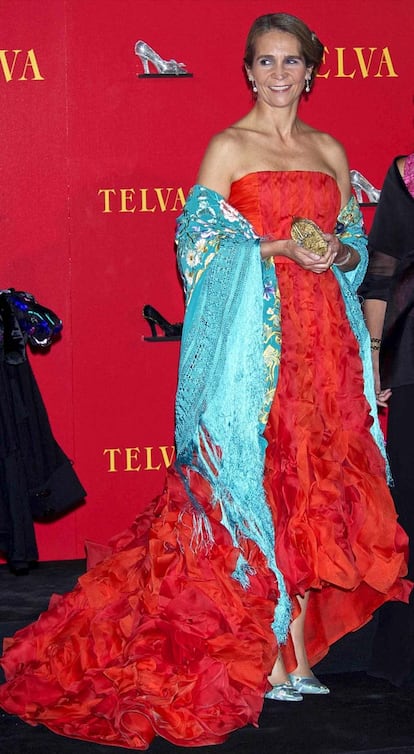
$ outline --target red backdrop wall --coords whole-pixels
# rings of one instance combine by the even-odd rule
[[[183,319],[183,300],[176,270],[173,241],[175,222],[211,135],[240,117],[252,103],[241,72],[245,36],[255,16],[282,8],[256,0],[0,0],[0,132],[2,149],[0,192],[1,286],[27,290],[58,313],[65,323],[62,338],[47,352],[30,357],[57,439],[73,461],[88,494],[87,503],[55,523],[35,527],[42,560],[84,557],[84,539],[103,541],[125,526],[160,489],[173,450],[173,407],[179,349],[178,342],[154,343],[142,340],[150,333],[140,311],[149,302],[173,322]],[[282,9],[301,16],[326,44],[326,58],[310,99],[301,106],[304,119],[340,139],[348,151],[350,163],[379,188],[393,156],[413,150],[413,59],[414,17],[411,0],[351,0],[344,4],[332,0],[287,0]],[[192,77],[139,78],[144,69],[134,51],[136,40],[143,39],[163,57],[184,61]],[[374,208],[366,208],[365,213],[368,228]]]

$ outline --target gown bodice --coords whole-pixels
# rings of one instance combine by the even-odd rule
[[[240,212],[253,226],[259,236],[271,236],[277,239],[289,238],[291,225],[293,217],[306,217],[314,221],[325,233],[333,233],[340,209],[341,199],[339,189],[334,177],[319,171],[298,171],[266,171],[252,172],[233,182],[228,202]]]

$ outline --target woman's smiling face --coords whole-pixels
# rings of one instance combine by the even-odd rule
[[[275,107],[285,107],[298,101],[305,86],[305,79],[311,77],[312,67],[307,67],[297,38],[292,34],[276,30],[267,32],[259,36],[256,41],[254,57],[252,67],[247,69],[248,76],[256,81],[257,93],[257,99]]]

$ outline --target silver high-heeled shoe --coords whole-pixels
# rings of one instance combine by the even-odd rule
[[[145,73],[140,75],[150,75],[149,64],[150,63],[154,66],[158,74],[173,76],[187,76],[192,75],[187,73],[185,65],[174,60],[165,60],[151,48],[148,44],[141,40],[138,40],[135,46],[135,53],[140,59]]]
[[[359,171],[355,170],[350,171],[351,184],[355,191],[359,203],[364,203],[362,192],[364,192],[368,199],[368,203],[377,204],[380,197],[381,191],[373,186]]]
[[[329,688],[320,681],[314,676],[306,677],[296,676],[292,674],[289,674],[289,679],[294,689],[301,694],[313,694],[322,695],[329,694],[330,692]]]
[[[291,683],[282,683],[274,685],[270,691],[265,694],[266,699],[288,702],[298,702],[303,700],[303,696],[299,691],[295,689]]]

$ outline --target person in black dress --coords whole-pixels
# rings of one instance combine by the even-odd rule
[[[370,332],[377,401],[380,406],[388,406],[387,449],[394,484],[391,488],[400,523],[408,534],[412,544],[414,540],[414,474],[413,451],[414,400],[414,154],[395,158],[387,173],[369,237],[369,249],[370,259],[366,276],[360,292],[364,300],[363,306],[366,322]],[[397,686],[414,681],[414,606],[412,597],[409,605],[390,602],[381,608],[378,625],[374,641],[370,672],[374,675],[386,678]],[[414,576],[414,552],[411,545],[408,576],[412,580]]]

